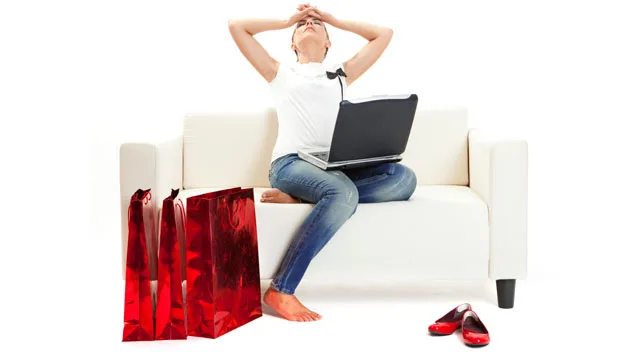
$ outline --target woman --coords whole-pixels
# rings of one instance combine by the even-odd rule
[[[391,29],[365,23],[339,19],[309,4],[298,5],[296,13],[286,20],[268,19],[245,19],[229,21],[229,30],[240,51],[269,84],[275,101],[279,125],[279,130],[269,169],[271,189],[262,194],[261,202],[280,203],[295,203],[304,202],[316,204],[296,234],[269,288],[264,295],[264,302],[288,320],[299,321],[312,321],[320,319],[321,315],[307,308],[293,295],[311,261],[345,222],[354,214],[359,203],[396,201],[409,199],[418,183],[414,172],[403,164],[393,163],[344,171],[324,171],[298,158],[297,149],[329,146],[343,90],[350,85],[374,64],[388,46],[393,34]],[[354,57],[337,65],[325,66],[323,62],[331,43],[324,23],[358,34],[369,41]],[[294,63],[280,63],[271,57],[253,36],[262,31],[284,29],[296,24],[293,34],[291,46],[298,60]]]

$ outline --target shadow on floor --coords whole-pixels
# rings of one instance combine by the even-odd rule
[[[496,295],[495,282],[491,280],[477,280],[475,281],[431,281],[407,284],[385,283],[349,284],[326,283],[322,284],[302,281],[294,294],[300,299],[336,302],[371,301],[408,301],[413,302],[450,301],[473,301],[496,304]],[[264,279],[261,283],[262,294],[269,286],[269,281]]]

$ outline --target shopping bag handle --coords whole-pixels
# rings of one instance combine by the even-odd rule
[[[143,199],[141,199],[141,203],[142,201],[144,205],[147,205],[150,201],[152,197],[151,190],[149,189],[144,192],[146,192]],[[128,219],[130,219],[130,209],[131,207],[129,205],[127,212]],[[132,204],[132,199],[131,202]]]
[[[226,202],[226,207],[228,211],[228,215],[227,217],[229,221],[230,226],[236,231],[240,230],[245,224],[245,222],[241,221],[240,220],[237,226],[236,226],[233,224],[232,217],[230,209]],[[239,204],[244,201],[241,199],[237,199],[234,201],[238,204]]]
[[[186,211],[184,207],[184,205],[181,199],[179,198],[175,205],[176,208],[180,210],[180,213],[183,224],[183,228],[185,231],[186,233]]]

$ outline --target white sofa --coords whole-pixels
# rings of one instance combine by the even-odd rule
[[[444,280],[489,279],[496,280],[499,308],[513,308],[516,279],[525,279],[527,271],[527,144],[525,140],[493,138],[468,127],[468,111],[462,107],[443,106],[430,108],[418,106],[409,142],[402,163],[412,168],[418,177],[417,188],[410,200],[406,201],[359,205],[358,209],[313,261],[304,277],[305,282],[328,281],[348,282],[357,281],[414,282],[421,280],[440,279]],[[278,127],[275,109],[258,110],[239,108],[237,111],[218,111],[184,116],[182,133],[177,138],[153,144],[139,143],[123,143],[120,150],[122,268],[126,267],[127,209],[131,195],[139,188],[152,189],[156,206],[175,188],[181,188],[181,197],[237,186],[255,188],[255,195],[261,280],[273,277],[292,237],[314,205],[308,204],[268,204],[259,202],[261,193],[269,188],[268,171],[271,153],[277,134]]]

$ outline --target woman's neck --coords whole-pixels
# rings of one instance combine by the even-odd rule
[[[324,58],[323,55],[311,55],[301,54],[300,53],[298,62],[302,64],[315,63],[322,63]]]

